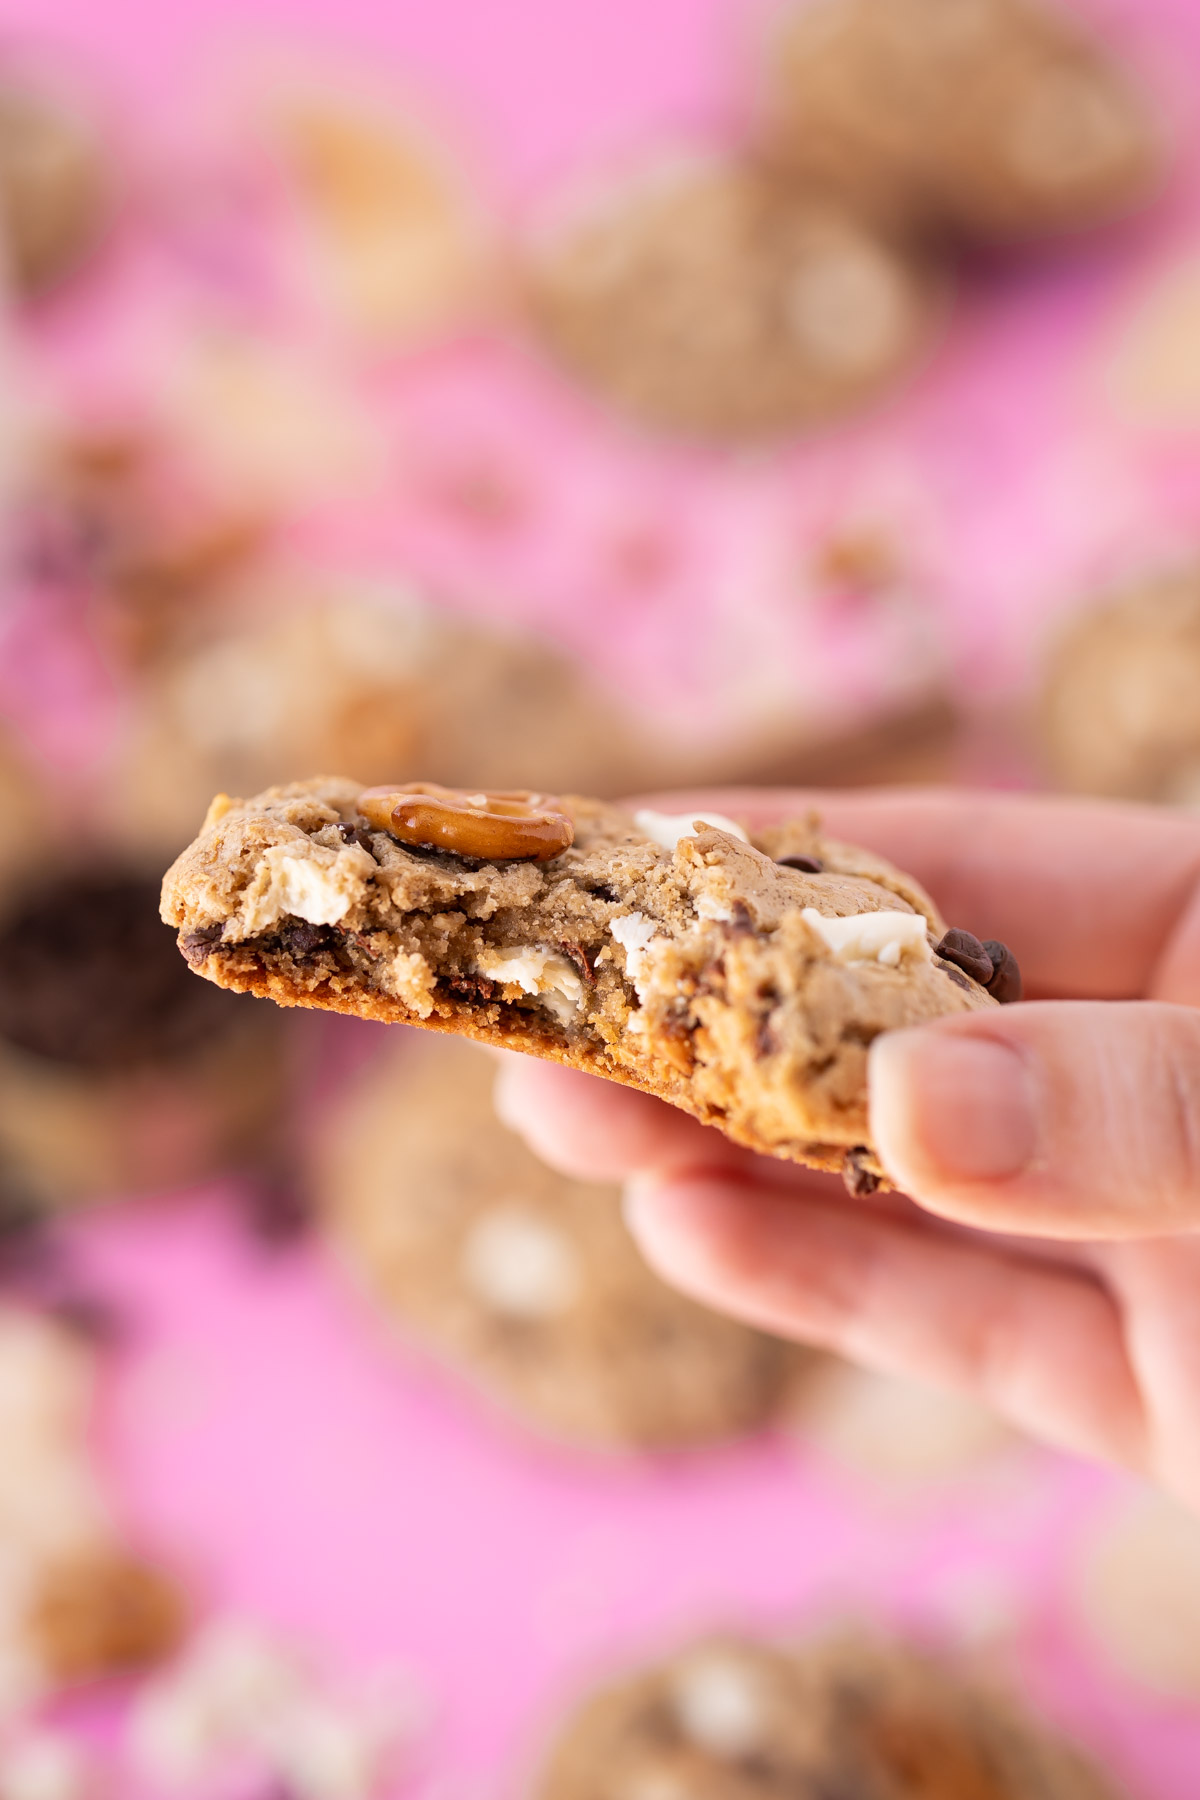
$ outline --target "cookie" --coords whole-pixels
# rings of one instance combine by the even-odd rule
[[[136,698],[109,789],[106,827],[118,840],[172,854],[186,842],[214,791],[253,793],[301,768],[424,770],[451,784],[477,779],[492,787],[537,787],[553,780],[608,793],[639,790],[680,776],[682,758],[656,731],[563,652],[537,637],[449,613],[402,594],[387,602],[333,588],[324,598],[302,596],[298,605],[231,621],[161,662]]]
[[[884,1376],[829,1357],[798,1392],[789,1422],[806,1448],[870,1486],[876,1497],[882,1489],[893,1499],[959,1480],[996,1459],[1018,1440],[987,1406],[965,1395],[892,1376]]]
[[[791,192],[748,165],[697,160],[662,169],[600,208],[550,232],[530,256],[527,277],[529,315],[543,342],[567,368],[619,407],[652,425],[696,436],[736,439],[773,434],[820,423],[872,400],[911,367],[925,347],[939,313],[938,292],[927,270],[827,199]]]
[[[1076,792],[1191,805],[1200,799],[1200,565],[1187,565],[1135,584],[1077,618],[1063,633],[1047,660],[1039,708],[1039,733],[1047,770],[1056,785]]]
[[[0,922],[0,1152],[18,1187],[43,1206],[69,1205],[104,1195],[159,1190],[259,1159],[282,1109],[286,1070],[284,1035],[270,1009],[198,993],[194,983],[179,980],[178,957],[155,915],[157,888],[140,876],[63,867],[51,881],[15,896]]]
[[[281,83],[261,104],[263,137],[286,190],[285,228],[290,228],[299,280],[338,321],[371,345],[407,345],[479,317],[487,308],[496,280],[488,234],[475,201],[441,145],[386,97],[319,79]]]
[[[599,1447],[665,1448],[719,1439],[762,1426],[780,1403],[805,1353],[711,1312],[677,1293],[653,1275],[636,1250],[621,1217],[619,1188],[564,1179],[547,1168],[496,1117],[490,1100],[495,1064],[469,1043],[428,1039],[402,1043],[367,1072],[322,1133],[318,1181],[319,1213],[369,1295],[404,1334],[436,1351],[519,1418],[561,1441]]]
[[[1122,215],[1149,197],[1162,171],[1162,148],[1151,107],[1125,69],[1075,17],[1034,0],[822,0],[789,13],[774,43],[767,132],[771,153],[805,181],[820,180],[865,213],[903,231],[1004,242],[1076,230]]]
[[[1150,1487],[1123,1492],[1115,1509],[1105,1513],[1080,1545],[1072,1584],[1077,1611],[1091,1637],[1118,1671],[1158,1694],[1194,1705],[1200,1698],[1200,1523],[1193,1514]]]
[[[169,1576],[131,1555],[118,1540],[92,1466],[89,1445],[94,1367],[93,1354],[63,1326],[23,1308],[0,1304],[0,1571],[0,1716],[51,1689],[79,1679],[145,1665],[174,1648],[184,1627],[185,1602]]]
[[[0,237],[8,279],[20,298],[35,299],[63,281],[85,262],[102,235],[109,211],[110,184],[105,151],[84,112],[52,85],[16,69],[0,71]]]
[[[851,1635],[818,1640],[800,1648],[745,1637],[716,1636],[691,1643],[662,1663],[599,1689],[569,1716],[533,1786],[534,1800],[760,1800],[765,1795],[791,1800],[936,1800],[1117,1800],[1117,1789],[1075,1750],[1010,1701],[987,1691],[944,1662],[910,1647]]]
[[[17,742],[4,727],[0,726],[0,890],[9,889],[29,862],[31,845],[38,845],[44,831],[50,799],[49,786],[44,776],[34,767]]]
[[[870,1189],[881,1173],[868,1143],[866,1050],[882,1030],[989,1007],[1020,990],[1010,953],[945,928],[918,885],[869,853],[822,839],[812,819],[764,829],[751,842],[736,822],[626,813],[595,800],[421,792],[370,797],[345,780],[320,779],[277,788],[246,802],[217,797],[200,835],[164,878],[163,911],[193,969],[219,985],[371,1018],[414,1023],[541,1055],[656,1094],[753,1149],[843,1172],[857,1189]]]

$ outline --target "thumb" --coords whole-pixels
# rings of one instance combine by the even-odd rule
[[[879,1037],[869,1057],[870,1119],[876,1149],[891,1178],[926,1209],[961,1223],[1026,1235],[1084,1239],[1153,1235],[1200,1228],[1200,1012],[1161,1003],[1033,1003],[993,1013],[962,1016]]]

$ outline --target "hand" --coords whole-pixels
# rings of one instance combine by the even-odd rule
[[[869,1054],[871,1132],[884,1165],[903,1194],[856,1202],[831,1178],[748,1152],[648,1096],[528,1058],[508,1058],[499,1078],[498,1107],[546,1160],[577,1177],[628,1181],[628,1220],[647,1257],[664,1277],[708,1303],[767,1329],[839,1352],[873,1367],[975,1393],[1021,1427],[1069,1449],[1128,1464],[1200,1508],[1200,1009],[1200,819],[1150,809],[1019,796],[932,792],[816,796],[829,835],[872,847],[924,882],[950,924],[1008,943],[1018,958],[1031,1004],[957,1016],[879,1038]],[[654,801],[676,814],[694,803],[763,824],[810,806],[813,795],[727,792]]]

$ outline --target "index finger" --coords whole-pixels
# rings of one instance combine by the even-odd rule
[[[1124,803],[962,790],[868,790],[856,792],[779,789],[724,789],[656,797],[651,804],[679,814],[694,805],[764,825],[816,809],[828,834],[875,851],[918,879],[928,890],[949,923],[1008,944],[1020,962],[1027,994],[1050,998],[1163,998],[1200,1005],[1200,816]]]

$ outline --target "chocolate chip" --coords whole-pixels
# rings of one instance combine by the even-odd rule
[[[823,872],[824,865],[821,859],[813,856],[800,854],[782,856],[776,859],[779,865],[791,868],[803,872],[813,874]]]
[[[954,983],[967,992],[973,991],[973,984],[958,968],[947,962],[941,960],[938,965],[950,978]]]
[[[496,992],[496,983],[488,978],[480,975],[468,974],[454,977],[447,977],[444,984],[451,994],[470,1003],[490,1003]]]
[[[967,931],[957,928],[950,928],[935,947],[935,954],[945,961],[955,965],[979,985],[986,987],[992,977],[993,965],[987,946]]]
[[[369,833],[361,826],[346,822],[339,822],[335,827],[345,844],[355,843],[373,857],[375,853],[373,844]]]
[[[579,943],[569,940],[560,940],[557,947],[577,968],[583,981],[590,985],[595,980],[593,964],[587,953]]]
[[[842,1165],[842,1177],[848,1192],[855,1198],[867,1197],[878,1191],[882,1178],[866,1165],[870,1153],[864,1145],[847,1150]]]
[[[1022,999],[1022,978],[1016,959],[1006,945],[996,940],[986,940],[983,946],[989,957],[992,967],[990,978],[984,984],[995,999],[1002,1005],[1014,1003]]]
[[[294,958],[301,959],[311,956],[314,951],[323,944],[328,934],[328,927],[300,920],[286,924],[279,934],[284,947]]]
[[[223,927],[220,923],[196,929],[184,934],[180,940],[180,950],[190,966],[197,966],[205,961],[212,949],[221,939]]]

